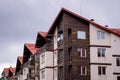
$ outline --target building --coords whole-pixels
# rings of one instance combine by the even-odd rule
[[[120,29],[116,29],[110,28],[106,26],[102,26],[99,24],[95,23],[95,21],[87,19],[70,11],[66,9],[62,8],[49,30],[46,37],[46,43],[43,47],[42,46],[38,52],[39,55],[40,53],[40,80],[120,80],[120,52],[119,48],[120,44]],[[39,42],[42,43],[42,42],[43,41]]]
[[[8,77],[9,75],[8,80],[16,80],[15,75],[16,68],[11,67],[9,68]]]
[[[36,48],[41,48],[46,42],[46,38],[45,38],[47,34],[47,32],[38,32],[36,40],[35,45]],[[35,80],[40,80],[40,52],[38,50],[35,55]],[[41,50],[42,49],[40,49],[40,50]]]
[[[37,53],[35,52],[40,48],[35,48],[35,44],[27,43],[24,45],[23,58],[23,68],[22,66],[23,72],[22,70],[23,74],[22,72],[23,78],[23,80],[27,80],[25,79],[30,80],[35,80],[35,56],[33,56]]]
[[[64,8],[62,8],[48,31],[49,32],[38,32],[37,37],[35,44],[27,43],[24,45],[23,56],[23,60],[22,62],[20,57],[17,58],[16,71],[16,76],[18,80],[120,80],[120,49],[119,51],[120,43],[120,28],[118,29],[110,28],[107,26],[103,26],[97,23],[92,19],[90,20],[74,13]],[[3,74],[7,79],[9,76],[10,70],[9,68],[8,74],[6,70],[4,70]],[[21,76],[21,79],[18,77]]]
[[[2,75],[1,80],[7,80],[8,78],[9,68],[4,68],[4,69],[1,75],[1,77]]]
[[[17,57],[16,70],[15,75],[17,80],[23,80],[23,76],[22,73],[23,69],[22,71],[23,60],[23,56],[19,56]]]

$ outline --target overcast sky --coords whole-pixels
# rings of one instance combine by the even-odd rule
[[[89,19],[93,19],[100,24],[105,25],[107,25],[111,27],[120,28],[120,0],[0,0],[0,55],[0,74],[4,67],[15,66],[16,66],[16,64],[17,56],[22,55],[23,55],[23,51],[24,43],[28,43],[31,42],[35,43],[36,38],[38,30],[39,31],[48,31],[53,21],[60,10],[63,7],[83,16]]]

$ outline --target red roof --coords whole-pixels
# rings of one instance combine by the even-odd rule
[[[90,23],[91,24],[92,24],[101,29],[114,34],[118,36],[120,36],[119,32],[118,34],[119,30],[120,29],[113,30],[107,27],[101,25],[97,23],[95,23],[95,22],[81,16],[68,10],[64,8],[62,8],[59,13],[55,19],[48,32],[48,34],[50,34],[54,32],[56,25],[56,24],[60,19],[61,18],[63,13],[69,14],[70,15],[74,17],[74,18],[81,19],[85,21]],[[117,30],[117,31],[116,32],[116,30]]]
[[[10,67],[10,70],[14,75],[16,68],[14,68]]]
[[[41,36],[45,38],[47,34],[47,32],[38,32]]]
[[[5,76],[8,77],[9,72],[9,68],[4,68]]]
[[[23,62],[23,57],[22,56],[18,56],[18,59],[22,65]]]
[[[120,35],[120,29],[110,28],[114,33],[115,31],[115,33]]]
[[[26,43],[25,45],[33,55],[35,54],[38,49],[39,51],[39,48],[35,48],[35,44],[30,43]]]

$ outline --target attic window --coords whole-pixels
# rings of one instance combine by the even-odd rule
[[[100,40],[105,38],[105,33],[101,31],[97,31],[97,39]]]

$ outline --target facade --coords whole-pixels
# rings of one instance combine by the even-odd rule
[[[7,80],[8,78],[9,68],[4,68],[4,69],[1,75],[1,77],[2,75],[1,80]]]
[[[16,68],[11,67],[9,68],[4,68],[4,69],[1,75],[2,75],[1,79],[0,80],[16,80],[15,77],[15,72]]]
[[[15,74],[16,68],[10,67],[9,70],[8,76],[9,76],[8,80],[16,80]]]
[[[40,48],[35,48],[35,44],[27,43],[24,45],[23,59],[23,65],[22,69],[23,69],[22,73],[23,77],[23,80],[35,80],[35,56],[33,56],[37,53],[35,52]]]
[[[93,19],[89,20],[66,9],[62,8],[50,28],[48,32],[38,32],[37,37],[35,44],[28,43],[24,45],[23,57],[23,61],[22,62],[19,56],[17,59],[16,70],[16,74],[17,80],[120,80],[120,49],[119,51],[120,43],[120,29],[109,28],[108,26],[102,26],[96,23]],[[6,72],[5,71],[2,73],[6,75]]]
[[[18,56],[17,58],[16,69],[15,76],[17,80],[23,80],[22,69],[23,60],[23,56]]]
[[[120,53],[119,49],[120,41],[120,29],[116,29],[110,28],[106,26],[102,26],[96,23],[92,20],[89,20],[74,13],[70,11],[63,8],[58,15],[52,25],[47,34],[46,39],[46,44],[42,47],[41,47],[39,51],[38,51],[40,55],[40,80],[50,80],[120,80]],[[50,50],[48,50],[46,49],[46,45],[52,43],[50,47],[54,48]],[[50,78],[48,77],[51,76]]]

